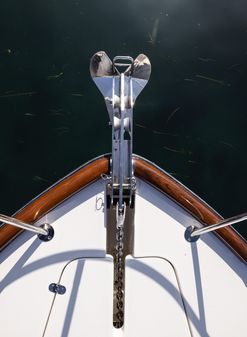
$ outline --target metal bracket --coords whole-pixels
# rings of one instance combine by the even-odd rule
[[[128,254],[133,254],[134,238],[134,228],[135,196],[133,193],[131,203],[129,203],[129,199],[124,197],[124,202],[125,204],[123,218],[123,223],[118,221],[118,203],[111,203],[111,187],[109,183],[106,189],[107,204],[106,207],[106,217],[107,239],[107,254],[113,255],[114,263],[114,273],[113,296],[113,324],[115,328],[121,328],[124,323],[124,314],[125,300],[124,296],[125,290],[125,259]],[[118,226],[121,223],[121,227],[120,232]],[[121,261],[118,259],[120,254]]]
[[[65,294],[66,290],[66,287],[56,283],[51,283],[49,286],[49,291],[53,292],[53,293],[61,295]]]

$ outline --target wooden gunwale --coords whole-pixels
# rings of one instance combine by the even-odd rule
[[[134,161],[135,169],[135,175],[141,179],[151,184],[167,195],[193,215],[205,226],[220,222],[223,218],[207,204],[183,185],[166,173],[151,163],[146,161],[142,158],[135,157]],[[223,227],[214,232],[241,257],[247,263],[247,242],[231,227]]]
[[[109,174],[109,156],[103,156],[96,159],[75,171],[70,174],[28,204],[14,215],[16,218],[28,223],[33,223],[50,211],[66,199],[70,197],[84,187],[100,178],[102,174]],[[149,183],[167,195],[197,218],[203,225],[209,225],[223,220],[218,214],[203,201],[188,189],[165,172],[160,169],[153,164],[138,156],[134,156],[134,170],[137,177]],[[230,227],[227,227],[217,230],[217,235],[237,253],[243,260],[247,262],[247,243],[235,230]],[[4,224],[0,229],[0,250],[4,249],[14,238],[23,231],[10,225]]]
[[[28,223],[33,223],[39,219],[62,202],[89,184],[100,178],[102,174],[108,173],[109,167],[109,156],[103,156],[103,157],[96,159],[75,171],[70,174],[47,190],[16,213],[15,212],[14,217]],[[22,232],[22,229],[6,224],[4,224],[0,229],[0,251],[13,240],[16,236]]]

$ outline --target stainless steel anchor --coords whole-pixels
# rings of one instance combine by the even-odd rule
[[[112,126],[112,170],[111,174],[112,194],[112,202],[117,199],[119,212],[123,214],[124,202],[125,197],[130,198],[135,185],[133,176],[132,153],[133,131],[133,107],[138,96],[148,82],[151,72],[151,65],[149,59],[143,54],[138,55],[134,61],[132,57],[126,56],[116,56],[112,62],[104,51],[100,51],[93,55],[90,65],[90,71],[92,78],[104,97]]]

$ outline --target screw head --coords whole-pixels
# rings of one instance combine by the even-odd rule
[[[188,226],[186,230],[184,236],[187,241],[191,243],[195,242],[200,238],[199,234],[198,236],[191,236],[191,235],[195,228],[194,226]]]
[[[40,227],[45,229],[48,232],[46,233],[48,234],[44,235],[39,234],[38,236],[40,240],[46,242],[51,241],[54,236],[54,230],[52,226],[48,224],[42,224]]]

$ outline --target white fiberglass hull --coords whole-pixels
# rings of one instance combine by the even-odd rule
[[[0,304],[1,310],[0,321],[1,337],[33,337],[37,336],[54,337],[76,336],[99,337],[121,336],[136,337],[167,336],[246,337],[246,305],[247,301],[246,282],[246,264],[212,233],[207,234],[194,243],[187,242],[184,237],[185,229],[190,225],[201,225],[196,218],[175,202],[153,187],[137,178],[134,223],[134,235],[133,254],[126,257],[125,286],[125,315],[123,327],[119,329],[113,328],[113,259],[107,252],[105,181],[101,179],[89,185],[63,202],[37,221],[37,224],[48,223],[52,225],[55,231],[55,237],[49,242],[42,242],[34,235],[26,232],[21,234],[1,252],[0,285]],[[62,294],[56,294],[48,289],[54,283],[63,286],[66,291]]]

